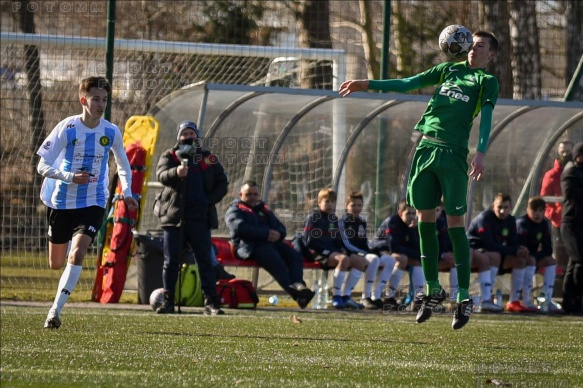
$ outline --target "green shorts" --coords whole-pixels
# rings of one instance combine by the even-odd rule
[[[407,193],[407,203],[418,210],[427,210],[434,209],[441,204],[442,196],[446,214],[454,216],[460,216],[465,214],[467,210],[467,200],[468,172],[467,153],[456,148],[452,148],[446,145],[422,139],[416,150],[409,177]]]

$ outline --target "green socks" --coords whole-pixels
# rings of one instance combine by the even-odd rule
[[[436,230],[436,222],[419,222],[418,227],[420,238],[421,262],[426,281],[427,287],[426,291],[428,296],[439,292],[440,288],[438,269],[438,265],[439,245]]]
[[[449,228],[448,231],[452,242],[454,255],[458,276],[458,282],[459,286],[457,298],[457,303],[470,298],[469,292],[470,272],[471,268],[470,263],[470,251],[467,238],[464,227],[457,227],[455,228]]]

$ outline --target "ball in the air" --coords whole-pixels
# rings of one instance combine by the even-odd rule
[[[268,300],[271,305],[277,305],[279,302],[279,298],[275,295],[271,296],[270,296]]]
[[[149,300],[150,305],[154,311],[155,310],[161,306],[164,300],[164,289],[162,288],[158,288],[160,289],[155,289],[151,294]]]
[[[473,42],[472,33],[469,29],[462,25],[449,25],[441,31],[439,38],[439,46],[448,58],[455,59],[460,59],[466,56],[471,49]]]

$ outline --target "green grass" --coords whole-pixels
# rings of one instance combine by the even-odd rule
[[[153,314],[148,306],[69,304],[62,313],[63,326],[58,330],[47,330],[42,327],[49,305],[36,303],[12,304],[4,301],[1,310],[1,387],[83,387],[88,386],[117,387],[232,387],[391,387],[398,386],[433,387],[486,387],[489,379],[498,378],[516,387],[583,386],[583,321],[575,317],[520,316],[507,314],[493,315],[475,314],[468,326],[458,332],[450,329],[451,315],[438,315],[422,325],[415,324],[413,313],[315,311],[280,308],[263,308],[256,310],[227,310],[226,316],[206,317],[198,308],[183,308],[183,314],[167,316]],[[291,315],[300,316],[302,323],[292,323]]]

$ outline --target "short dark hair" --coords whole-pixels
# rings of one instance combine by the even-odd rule
[[[352,191],[347,195],[346,202],[346,206],[351,202],[352,202],[355,200],[359,199],[363,201],[363,194],[360,192],[356,191]]]
[[[490,51],[497,52],[499,48],[499,43],[497,39],[493,33],[491,32],[479,30],[473,33],[473,36],[480,37],[488,38],[490,43]]]
[[[528,208],[534,211],[538,210],[542,210],[546,208],[546,203],[544,199],[542,197],[538,196],[533,196],[535,197],[530,198],[528,202]]]
[[[105,77],[95,76],[84,79],[80,82],[79,89],[79,95],[82,96],[86,95],[90,90],[91,88],[95,88],[104,89],[109,95],[111,92],[111,85]]]
[[[500,192],[496,194],[494,198],[494,202],[498,199],[502,202],[507,202],[507,201],[512,203],[512,201],[510,195],[506,193]]]
[[[258,185],[256,181],[251,180],[247,180],[245,181],[244,181],[241,187],[247,186],[252,187],[258,187]]]

